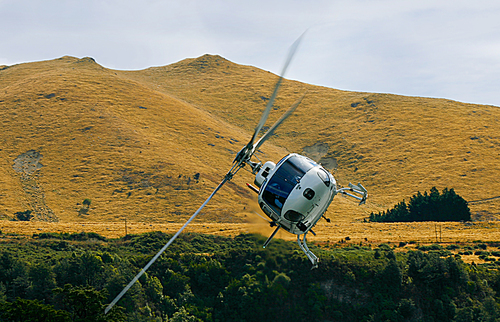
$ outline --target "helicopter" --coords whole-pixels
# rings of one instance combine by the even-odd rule
[[[270,161],[264,163],[251,160],[262,144],[272,136],[274,132],[297,108],[305,96],[304,94],[257,140],[258,136],[267,120],[289,64],[304,34],[303,34],[291,45],[285,64],[268,102],[249,142],[236,154],[231,167],[222,180],[200,207],[196,211],[146,265],[115,298],[105,309],[106,315],[128,290],[161,255],[200,212],[225,183],[231,180],[238,171],[248,165],[255,176],[254,182],[255,186],[247,183],[248,187],[258,194],[258,203],[264,213],[268,216],[271,227],[276,227],[274,231],[264,243],[262,248],[266,248],[279,230],[283,229],[290,233],[297,235],[297,241],[299,246],[311,262],[314,269],[318,267],[318,257],[308,247],[306,241],[306,235],[310,232],[315,235],[312,229],[322,217],[329,221],[324,214],[335,196],[340,193],[354,198],[360,201],[360,205],[365,203],[368,195],[367,191],[360,183],[343,188],[338,188],[334,176],[322,166],[306,156],[295,153],[288,154],[277,163]]]
[[[311,262],[314,268],[318,268],[318,257],[309,250],[306,241],[306,236],[309,231],[314,235],[316,235],[312,229],[323,216],[329,222],[331,221],[323,215],[326,211],[336,194],[340,193],[354,198],[360,201],[360,205],[365,203],[368,194],[366,189],[359,183],[355,185],[349,182],[349,187],[338,189],[334,176],[319,164],[308,158],[299,154],[292,153],[284,157],[276,164],[270,161],[266,162],[257,173],[254,183],[259,189],[247,183],[251,189],[258,193],[258,203],[263,212],[271,219],[270,223],[271,227],[277,227],[263,245],[264,249],[281,228],[297,236],[297,241],[299,246]],[[304,239],[299,239],[302,234]]]

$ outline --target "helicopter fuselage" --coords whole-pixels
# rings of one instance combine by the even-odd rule
[[[307,233],[318,221],[327,209],[337,192],[337,186],[334,177],[320,165],[308,158],[299,154],[289,154],[279,161],[276,165],[271,162],[266,162],[256,175],[255,183],[259,188],[258,203],[265,214],[271,219],[272,223],[286,230],[291,233],[299,235]]]

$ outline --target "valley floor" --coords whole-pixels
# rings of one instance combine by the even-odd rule
[[[327,248],[339,246],[360,245],[375,247],[383,243],[392,244],[396,250],[404,251],[410,249],[416,249],[425,245],[440,244],[445,248],[449,245],[461,245],[452,251],[453,254],[459,254],[462,260],[467,263],[485,263],[491,259],[481,258],[473,251],[464,253],[462,248],[476,249],[478,244],[485,243],[496,246],[500,245],[500,221],[462,222],[433,222],[391,223],[351,222],[330,222],[320,221],[314,228],[315,236],[309,232],[307,239],[310,245],[314,244],[323,248]],[[0,220],[0,234],[9,239],[15,235],[28,236],[43,233],[68,233],[93,232],[107,238],[119,238],[129,234],[135,235],[155,231],[159,231],[173,234],[179,230],[184,223],[175,223],[171,222],[163,224],[140,222],[48,222],[32,221],[28,222]],[[273,228],[258,220],[257,223],[220,223],[192,222],[183,232],[201,233],[229,237],[235,237],[241,234],[256,233],[267,237],[273,232]],[[280,230],[275,238],[290,241],[296,241],[296,236]]]
[[[315,243],[338,242],[342,240],[352,243],[397,243],[424,244],[440,242],[444,243],[483,242],[500,242],[500,222],[447,222],[395,223],[335,222],[327,223],[321,220],[313,229],[316,235],[308,234],[308,241]],[[167,223],[166,224],[139,222],[42,222],[32,221],[28,222],[0,220],[0,231],[5,234],[31,235],[46,232],[94,232],[108,238],[118,238],[128,234],[137,234],[154,231],[161,231],[167,233],[175,233],[184,223]],[[274,230],[265,223],[217,223],[193,222],[184,231],[234,237],[242,233],[257,233],[267,236]],[[282,231],[277,234],[277,238],[288,240],[295,240],[296,236]]]

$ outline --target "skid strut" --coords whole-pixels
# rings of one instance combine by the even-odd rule
[[[300,240],[300,235],[297,236],[297,241],[299,245],[300,248],[302,249],[313,265],[312,269],[317,268],[318,266],[318,258],[315,254],[310,251],[308,247],[306,241],[306,239],[307,231],[304,235],[303,240]]]
[[[282,226],[277,226],[277,227],[270,237],[269,237],[263,245],[263,248],[266,248],[270,242],[276,234],[281,227]]]

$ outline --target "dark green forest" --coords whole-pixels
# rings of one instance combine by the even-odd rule
[[[396,205],[391,209],[380,213],[371,213],[368,219],[372,222],[407,222],[430,221],[471,221],[471,215],[467,201],[460,196],[453,189],[444,188],[441,194],[436,187],[432,187],[429,193],[425,192],[423,194],[419,192],[411,197],[408,205],[404,200]]]
[[[182,234],[109,313],[104,316],[104,308],[172,236],[159,231],[109,240],[93,233],[68,234],[44,233],[30,237],[0,234],[0,321],[276,321],[500,321],[500,274],[494,259],[484,265],[463,264],[459,256],[461,248],[478,249],[484,252],[499,247],[492,244],[434,246],[409,249],[405,245],[329,243],[310,247],[320,258],[319,268],[312,270],[310,263],[295,243],[276,239],[264,250],[261,246],[266,237],[247,234],[231,238],[190,233]]]

